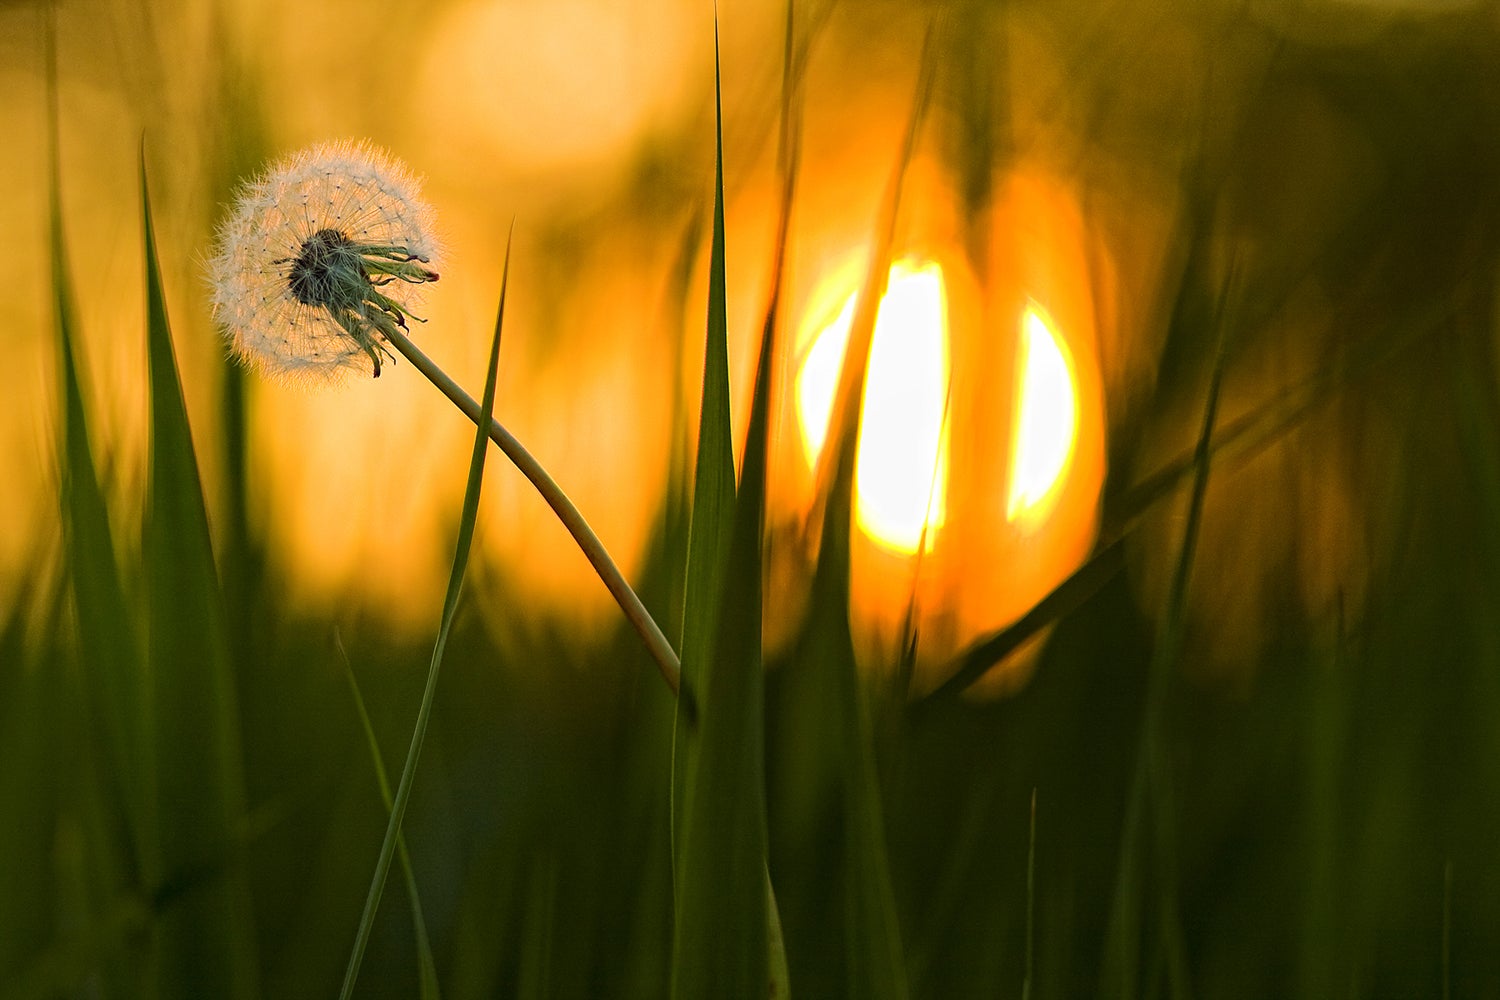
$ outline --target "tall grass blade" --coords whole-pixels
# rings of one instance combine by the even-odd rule
[[[552,972],[555,914],[557,902],[558,862],[555,852],[545,851],[538,860],[528,879],[521,937],[520,958],[515,995],[519,1000],[543,1000],[553,994]]]
[[[1330,996],[1340,986],[1340,957],[1344,946],[1339,879],[1340,804],[1342,793],[1345,747],[1349,737],[1347,662],[1343,613],[1340,605],[1330,651],[1309,664],[1314,675],[1309,679],[1304,742],[1304,794],[1306,805],[1306,869],[1299,948],[1299,972],[1301,995],[1308,998]]]
[[[673,942],[673,997],[692,998],[712,995],[766,997],[771,980],[770,927],[773,911],[766,865],[767,843],[764,768],[764,700],[761,649],[761,540],[763,531],[770,340],[763,339],[739,495],[735,495],[728,402],[727,320],[725,307],[722,118],[716,57],[716,157],[714,221],[704,387],[688,561],[688,586],[684,615],[683,671],[674,736],[673,795],[676,902]]]
[[[0,800],[12,806],[0,811],[0,847],[8,861],[0,866],[0,951],[0,996],[16,995],[33,981],[45,982],[38,974],[38,952],[46,954],[53,931],[38,914],[52,918],[58,885],[47,861],[54,847],[62,790],[53,778],[58,747],[50,730],[62,701],[61,670],[38,669],[54,665],[41,662],[27,648],[19,625],[0,634],[0,754],[6,765],[0,769]],[[75,974],[70,981],[58,977],[58,987],[78,981]],[[51,996],[38,989],[32,995]]]
[[[245,827],[245,796],[237,706],[225,629],[225,609],[217,575],[199,473],[167,318],[150,204],[143,144],[139,158],[146,274],[148,368],[150,379],[150,446],[144,552],[148,604],[149,700],[147,711],[152,747],[155,834],[154,881],[163,886],[182,882],[185,873],[213,871],[213,877],[191,879],[187,888],[171,897],[159,915],[158,975],[164,995],[246,998],[259,995],[254,923],[248,881],[239,851]]]
[[[736,484],[733,459],[728,366],[722,152],[722,128],[716,117],[716,175],[702,393],[686,566],[682,637],[679,645],[682,669],[674,729],[673,798],[674,856],[681,831],[682,797],[697,761],[693,736],[697,690],[712,649],[716,613],[731,536]]]
[[[835,445],[820,457],[818,474],[822,522],[820,551],[812,585],[809,619],[800,655],[822,679],[822,713],[835,771],[833,778],[841,790],[844,868],[845,963],[851,996],[904,1000],[910,990],[890,874],[883,809],[873,753],[872,724],[858,675],[850,626],[850,536],[855,453],[866,368],[879,301],[885,289],[905,179],[931,98],[937,64],[933,26],[925,41],[909,120],[878,221],[865,280],[858,297],[837,393],[829,439]]]
[[[50,251],[56,339],[60,380],[61,434],[58,442],[64,548],[73,600],[84,696],[93,734],[102,734],[102,746],[93,746],[102,797],[109,813],[105,818],[106,843],[101,845],[125,878],[138,879],[143,804],[140,785],[142,678],[132,615],[125,596],[106,504],[94,460],[79,371],[75,297],[67,261],[61,204],[60,152],[54,12],[48,11],[47,56]]]
[[[474,533],[491,421],[493,417],[501,339],[508,281],[511,242],[508,237],[500,297],[486,380],[469,468],[454,557],[438,632],[411,742],[390,812],[388,823],[342,984],[341,995],[346,1000],[352,995],[396,847],[432,709],[440,667],[455,615]]]
[[[757,538],[763,538],[771,385],[787,260],[790,227],[801,157],[802,97],[800,82],[810,48],[810,38],[798,59],[795,0],[787,0],[784,38],[778,162],[782,183],[770,285],[771,293],[764,320],[746,451],[747,457],[756,449],[754,464],[747,459],[746,476],[741,483],[741,498],[757,506]],[[790,974],[782,922],[767,859],[764,869],[768,926],[768,994],[774,1000],[791,996]],[[759,557],[754,570],[757,580],[762,575]]]
[[[425,919],[404,833],[397,833],[397,855],[412,913],[416,946],[419,960],[419,996],[424,1000],[436,1000],[441,994]],[[343,668],[366,740],[381,797],[388,814],[392,809],[393,801],[386,770],[378,742],[356,677],[341,641],[335,632],[335,640]]]
[[[1177,898],[1174,811],[1172,803],[1170,763],[1166,745],[1166,700],[1185,634],[1187,597],[1211,464],[1215,424],[1227,353],[1225,310],[1236,280],[1232,268],[1218,301],[1216,320],[1218,342],[1196,447],[1192,488],[1180,547],[1170,583],[1158,638],[1151,657],[1138,755],[1128,797],[1116,882],[1106,934],[1101,995],[1133,1000],[1140,987],[1142,918],[1146,907],[1145,869],[1148,845],[1155,864],[1152,874],[1158,900],[1158,917],[1171,996],[1187,996],[1188,978]],[[1145,843],[1148,826],[1155,840],[1152,846]]]

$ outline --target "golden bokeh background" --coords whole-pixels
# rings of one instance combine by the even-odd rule
[[[631,578],[639,574],[691,448],[701,360],[712,168],[714,13],[698,3],[460,2],[408,5],[227,3],[59,5],[58,20],[63,204],[93,409],[117,510],[140,503],[144,394],[136,150],[144,137],[175,337],[213,508],[228,503],[222,429],[223,351],[206,311],[201,262],[232,186],[270,157],[330,137],[369,137],[422,174],[446,246],[419,339],[461,383],[477,387],[511,219],[516,237],[498,411],[570,493]],[[1332,47],[1367,45],[1398,18],[1417,25],[1467,9],[1313,3],[1294,16],[1271,4],[1208,4],[1173,12],[1066,5],[987,12],[958,5],[936,31],[942,69],[906,182],[887,293],[872,350],[858,478],[855,610],[870,656],[888,656],[910,611],[934,665],[1026,612],[1094,550],[1106,477],[1140,476],[1191,446],[1197,402],[1189,395],[1149,416],[1159,433],[1121,469],[1106,469],[1112,429],[1144,420],[1182,268],[1192,160],[1228,157],[1237,135],[1192,92],[1209,78],[1216,107],[1249,107],[1278,40]],[[249,380],[247,467],[252,522],[289,597],[312,613],[372,614],[401,629],[429,629],[440,602],[469,432],[439,395],[401,364],[385,378],[316,391]],[[813,551],[814,473],[844,336],[912,103],[926,7],[870,2],[809,7],[801,174],[791,233],[771,472],[772,635],[792,629]],[[55,559],[54,379],[45,241],[45,108],[42,7],[0,5],[0,128],[18,152],[0,162],[0,227],[10,243],[5,365],[0,370],[0,591],[8,601]],[[742,430],[773,253],[782,8],[746,1],[719,10],[724,89],[731,362],[737,427]],[[1244,168],[1225,194],[1257,209],[1209,251],[1285,269],[1287,248],[1316,245],[1379,180],[1379,153],[1347,113],[1294,88],[1257,114],[1297,148],[1295,178]],[[1227,504],[1249,499],[1255,531],[1220,540],[1210,519],[1203,558],[1235,565],[1250,582],[1296,561],[1308,611],[1358,604],[1372,543],[1360,533],[1362,488],[1333,462],[1269,455],[1309,508],[1293,514],[1253,469],[1215,481]],[[606,593],[530,487],[508,468],[489,478],[481,531],[487,619],[500,632],[561,629],[585,642],[617,624]],[[1226,406],[1246,413],[1321,363],[1311,344],[1332,321],[1311,281],[1232,376]],[[1158,604],[1173,546],[1153,534],[1133,559],[1145,605]],[[1243,595],[1211,584],[1196,600],[1241,639],[1257,628]],[[958,43],[972,29],[993,40],[993,51]],[[1312,445],[1345,454],[1336,436]]]

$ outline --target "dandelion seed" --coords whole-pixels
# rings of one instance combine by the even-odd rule
[[[369,364],[378,378],[389,334],[415,317],[416,286],[439,279],[430,265],[436,249],[431,231],[431,210],[418,197],[417,182],[401,164],[366,143],[332,143],[311,147],[281,160],[239,192],[230,215],[219,230],[209,267],[213,312],[235,355],[247,364],[273,375],[330,379]]]

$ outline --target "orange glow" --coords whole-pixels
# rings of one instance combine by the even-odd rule
[[[1020,618],[1080,565],[1095,545],[1105,465],[1105,407],[1092,276],[1110,263],[1092,244],[1070,187],[1039,169],[1018,170],[998,178],[992,215],[980,220],[962,218],[941,174],[917,162],[913,176],[913,228],[889,273],[872,332],[856,452],[850,551],[850,624],[859,661],[874,670],[894,665],[912,634],[919,636],[912,691],[930,690],[956,655],[977,639]],[[772,592],[792,594],[817,561],[817,468],[832,434],[830,423],[868,253],[857,246],[820,246],[816,259],[831,263],[794,296],[801,317],[785,369],[783,472],[771,522],[774,552],[784,552]],[[1040,641],[997,666],[976,690],[997,694],[1023,682],[1036,662]],[[796,595],[782,598],[780,615],[801,615]],[[975,250],[971,225],[988,233],[989,246]]]
[[[1074,367],[1065,343],[1057,335],[1040,307],[1032,302],[1024,311],[1018,341],[1011,474],[1006,516],[1010,522],[1035,521],[1051,509],[1073,453],[1078,427],[1078,403]]]
[[[855,479],[857,524],[867,536],[890,550],[913,554],[924,541],[929,550],[945,517],[947,452],[943,429],[950,364],[947,331],[947,297],[941,268],[936,263],[905,260],[893,264],[877,315],[865,380]],[[814,466],[825,440],[858,295],[850,293],[835,318],[811,339],[796,378],[798,421],[806,461]]]
[[[554,0],[546,4],[498,4],[469,0],[444,8],[427,45],[419,118],[470,155],[457,158],[466,165],[481,156],[515,176],[580,178],[622,162],[651,129],[684,113],[694,92],[689,83],[697,50],[693,39],[691,10],[681,2],[635,5],[601,3],[596,0]]]

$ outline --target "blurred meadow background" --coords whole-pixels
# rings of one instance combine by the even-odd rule
[[[763,562],[732,556],[728,622],[761,591],[764,682],[739,674],[749,842],[722,828],[723,856],[766,857],[794,997],[1500,997],[1500,13],[1466,0],[1216,0],[1168,3],[928,0],[723,1],[495,0],[157,3],[0,1],[0,229],[11,242],[0,386],[0,996],[331,996],[342,978],[387,816],[363,714],[386,771],[400,773],[443,603],[474,429],[407,363],[327,389],[279,385],[234,367],[209,315],[203,263],[233,191],[272,159],[320,140],[368,137],[420,173],[444,246],[415,339],[476,397],[484,378],[510,223],[515,220],[496,411],[582,508],[674,645],[704,597],[686,584],[698,457],[730,443],[742,465],[767,312],[776,335],[766,379]],[[674,728],[691,727],[599,581],[527,482],[491,453],[468,573],[404,830],[419,909],[392,872],[356,991],[361,996],[660,997],[768,945],[758,878],[689,891],[694,854],[674,869]],[[149,329],[141,157],[190,440]],[[684,945],[684,892],[716,914],[749,913],[755,934]],[[728,371],[729,437],[701,416],[717,333]],[[859,428],[839,421],[839,376],[866,342]],[[723,258],[714,257],[715,121],[722,119]],[[842,494],[826,487],[841,442],[855,458]],[[727,324],[715,331],[710,277],[722,263]]]

